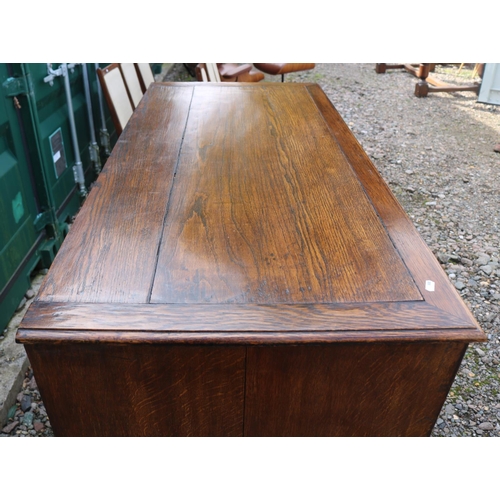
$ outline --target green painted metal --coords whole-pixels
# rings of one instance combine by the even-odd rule
[[[0,69],[0,83],[8,81],[7,85],[0,85],[0,328],[3,329],[20,302],[29,285],[29,275],[40,258],[41,247],[46,239],[45,227],[35,228],[35,221],[42,211],[27,157],[19,122],[19,92],[13,92],[22,88],[19,84],[19,80],[9,80],[6,64],[1,64]]]
[[[12,97],[24,94],[27,94],[28,91],[26,79],[23,77],[16,78],[10,77],[3,82],[4,92],[6,97]]]
[[[56,77],[50,84],[43,81],[47,74],[47,66],[43,64],[22,64],[21,70],[30,84],[29,103],[33,126],[39,145],[39,168],[43,169],[46,189],[49,193],[50,205],[56,211],[58,223],[64,223],[78,210],[81,200],[75,181],[75,175],[73,169],[76,161],[68,118],[68,110],[63,77]],[[70,74],[70,82],[73,107],[78,139],[79,151],[85,174],[87,186],[96,178],[90,161],[89,148],[90,140],[81,66],[76,66]],[[61,135],[65,164],[58,173],[55,164],[51,138],[58,130]],[[60,64],[52,64],[56,69]],[[68,204],[70,208],[66,210]]]
[[[98,78],[95,69],[95,63],[88,66],[89,70],[90,84],[92,96],[92,100],[94,121],[96,125],[96,136],[98,141],[101,146],[101,155],[103,166],[107,157],[102,147],[101,131],[102,127],[100,115],[100,110],[98,96]],[[103,105],[105,116],[105,123],[107,132],[109,136],[110,147],[110,151],[112,150],[118,138],[113,122],[112,118],[110,113],[104,95],[103,97]],[[99,63],[99,67],[103,68],[110,63]]]
[[[51,83],[44,81],[48,74],[47,64],[0,63],[0,328],[4,328],[30,285],[30,274],[38,266],[49,267],[68,231],[68,224],[81,205],[82,201],[73,169],[76,159],[68,112],[67,99],[63,77],[55,77]],[[83,77],[82,65],[75,65],[69,73],[72,104],[78,140],[78,148],[85,176],[85,183],[88,189],[97,176],[97,170],[91,159],[91,139]],[[97,90],[97,79],[94,63],[87,65],[88,70],[95,131],[98,143],[102,126]],[[111,149],[116,141],[116,133],[106,104],[104,104],[106,124],[110,137]],[[101,166],[105,163],[107,157],[101,147]],[[52,68],[57,69],[61,64],[53,63]]]
[[[162,67],[163,63],[150,63],[151,68],[153,73],[156,74],[160,74],[162,70]]]

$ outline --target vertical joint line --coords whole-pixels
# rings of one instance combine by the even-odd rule
[[[174,186],[176,174],[179,166],[181,153],[183,146],[191,109],[195,89],[193,89],[189,105],[185,124],[180,143],[175,166],[172,173],[172,177],[170,189],[168,195],[163,221],[160,239],[159,240],[155,260],[155,264],[147,299],[147,303],[150,303],[157,270],[160,252],[163,240],[166,220],[170,208],[171,198]]]

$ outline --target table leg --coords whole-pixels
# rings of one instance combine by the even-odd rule
[[[418,97],[427,97],[429,90],[429,85],[426,80],[429,75],[430,69],[430,63],[420,63],[416,75],[420,80],[416,85],[414,94]]]

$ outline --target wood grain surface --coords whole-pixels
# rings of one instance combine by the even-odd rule
[[[188,347],[137,345],[104,346],[76,344],[72,346],[42,345],[29,345],[27,350],[54,433],[58,436],[241,436],[243,431],[243,410],[245,348]]]
[[[195,90],[166,221],[151,299],[152,303],[325,303],[417,300],[421,297],[352,170],[306,89],[299,87],[199,87]]]
[[[140,304],[136,305],[80,303],[76,304],[39,302],[27,312],[23,324],[23,328],[36,329],[72,329],[85,331],[100,330],[127,330],[144,331],[146,323],[148,330],[161,332],[236,331],[242,332],[323,331],[324,332],[404,329],[441,329],[474,328],[473,323],[468,323],[421,301],[396,303],[350,304],[296,304],[272,305],[236,304],[231,306],[215,304]]]
[[[64,242],[39,292],[38,301],[147,303],[156,269],[157,252],[169,198],[193,91],[190,87],[174,87],[169,89],[161,86],[152,86],[135,111],[77,217],[71,230]],[[156,109],[162,109],[162,113],[150,112]]]
[[[310,93],[328,124],[332,134],[342,146],[343,151],[364,188],[374,208],[382,220],[387,232],[405,263],[413,278],[424,300],[428,303],[474,324],[478,331],[482,330],[443,270],[437,260],[416,229],[404,210],[341,117],[318,85],[307,85]],[[427,280],[435,282],[435,291],[430,291],[424,287]]]
[[[255,331],[251,332],[239,331],[228,331],[165,332],[118,330],[99,330],[85,331],[81,330],[29,329],[24,328],[20,333],[18,339],[23,344],[133,344],[209,345],[224,345],[228,346],[243,345],[276,345],[287,344],[294,345],[343,343],[347,342],[356,343],[422,342],[437,341],[443,342],[450,341],[475,342],[483,342],[483,334],[473,329],[454,329],[447,330],[439,329],[413,330],[405,329],[381,331],[377,330],[341,331]]]
[[[318,86],[309,84],[154,84],[142,100],[66,240],[24,324],[29,329],[127,330],[176,331],[333,331],[425,329],[477,329],[474,340],[483,334],[435,259],[351,132]],[[253,305],[298,307],[294,310],[253,309]],[[429,278],[436,283],[436,292],[426,290],[424,284]],[[141,308],[149,303],[159,309]],[[222,309],[204,309],[211,304]]]
[[[459,342],[442,343],[394,344],[338,344],[326,346],[303,346],[249,347],[247,353],[247,370],[245,420],[245,436],[428,436],[431,431],[459,366],[467,345]]]

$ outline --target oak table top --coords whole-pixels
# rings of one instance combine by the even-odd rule
[[[18,340],[26,343],[43,341],[116,342],[231,343],[236,344],[378,340],[484,340],[483,333],[384,181],[319,86],[312,84],[225,84],[155,83],[141,101],[80,212],[19,332]]]
[[[24,344],[56,436],[429,436],[469,343],[486,338],[432,253],[355,138],[319,86],[313,84],[155,83],[149,88],[120,137],[17,332],[17,341]]]

